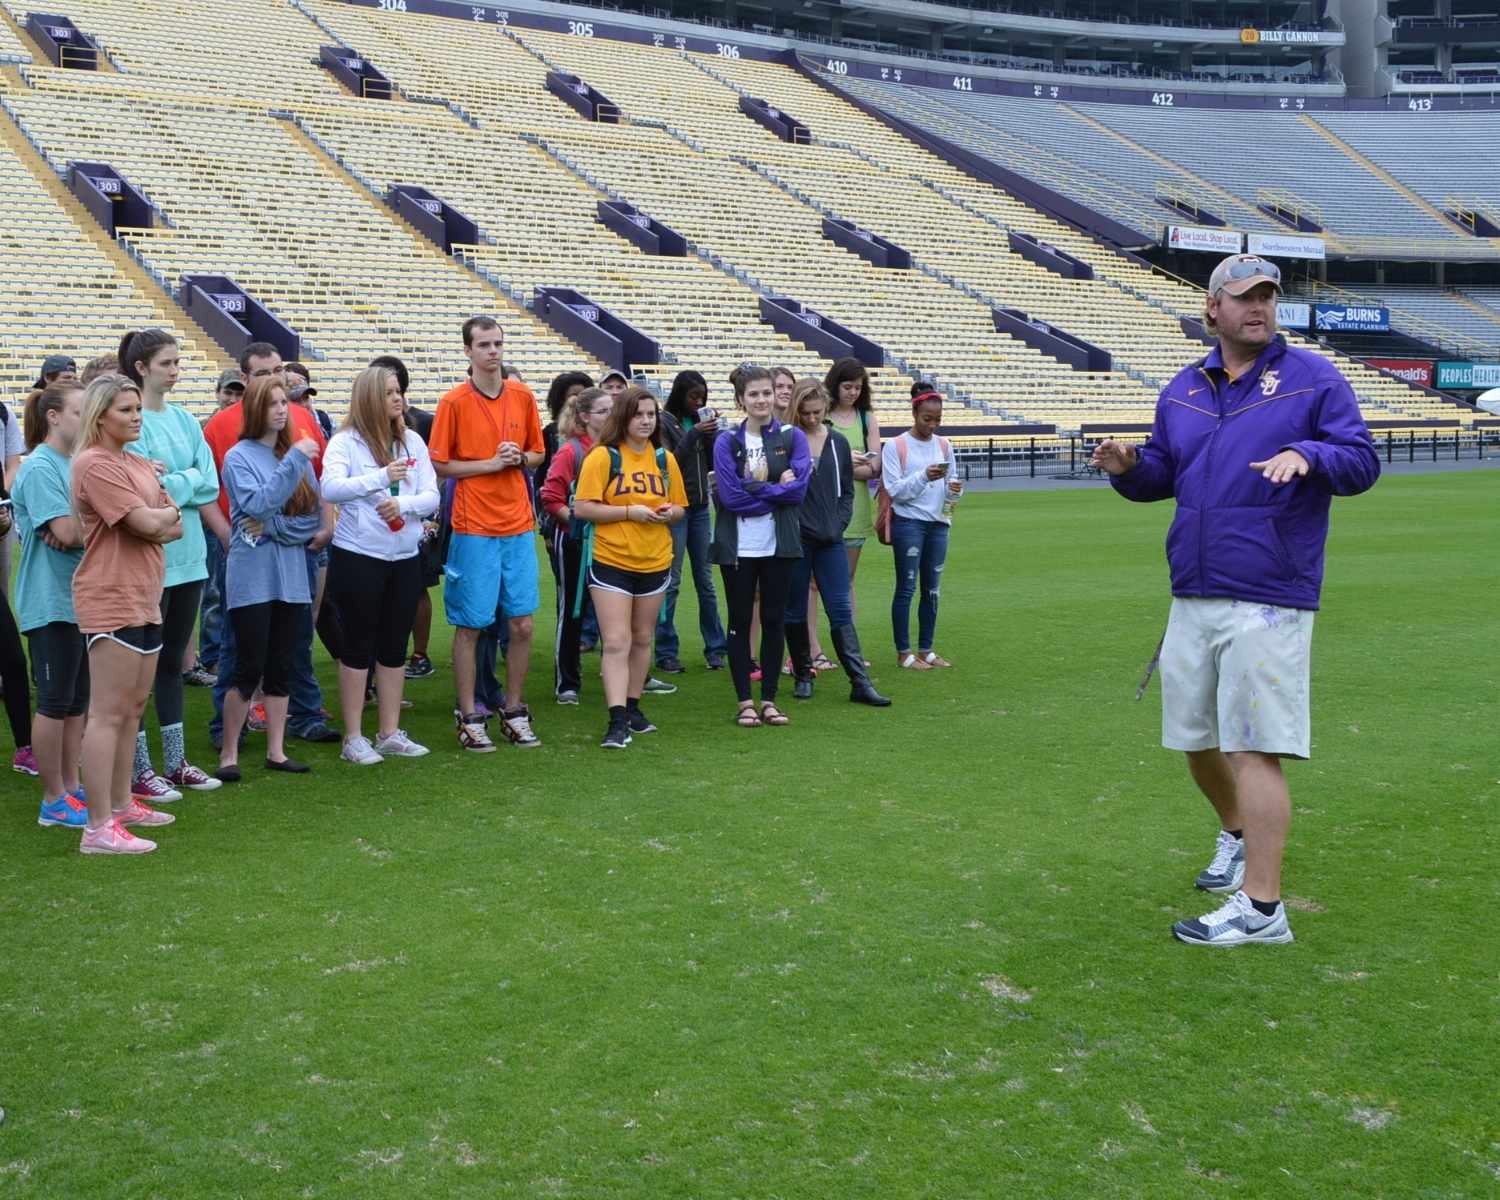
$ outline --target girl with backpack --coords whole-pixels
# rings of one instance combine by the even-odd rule
[[[676,458],[662,447],[657,399],[644,388],[629,385],[615,399],[596,446],[586,455],[574,494],[573,519],[587,522],[583,552],[589,586],[601,630],[603,682],[610,723],[601,745],[608,749],[624,749],[635,734],[654,732],[657,728],[639,707],[648,676],[657,619],[669,579],[673,556],[672,526],[684,518],[687,500],[681,471]]]
[[[833,644],[851,684],[850,701],[882,708],[891,702],[872,686],[853,622],[844,532],[851,516],[856,488],[850,446],[844,437],[824,423],[829,409],[829,395],[820,381],[813,378],[798,381],[789,410],[790,423],[807,439],[813,469],[799,514],[804,556],[793,565],[786,617],[786,639],[793,666],[795,698],[811,699],[817,673],[811,644],[809,615],[811,584],[815,577],[830,624]]]
[[[565,400],[557,419],[558,444],[539,494],[542,517],[541,528],[556,583],[557,622],[554,644],[554,687],[557,704],[578,705],[581,684],[580,641],[587,598],[580,596],[584,522],[575,520],[572,509],[578,479],[585,459],[609,421],[613,404],[601,388],[589,387]]]
[[[901,668],[923,670],[952,665],[933,650],[942,572],[946,557],[952,507],[963,487],[955,475],[956,463],[949,440],[936,435],[942,417],[942,398],[935,392],[923,392],[912,399],[913,421],[911,429],[886,442],[882,451],[883,490],[889,497],[890,542],[895,557],[896,583],[891,610],[898,664]],[[910,605],[920,583],[918,647],[916,653],[911,652],[909,625]]]
[[[730,378],[746,420],[716,438],[714,458],[717,509],[712,556],[720,566],[728,604],[730,665],[739,704],[736,723],[742,727],[787,725],[790,721],[774,704],[785,642],[784,623],[793,565],[804,556],[798,518],[812,469],[807,441],[801,430],[777,422],[773,415],[774,393],[771,371],[747,364],[735,369]],[[750,626],[757,590],[761,601],[761,705],[758,714],[751,696]]]

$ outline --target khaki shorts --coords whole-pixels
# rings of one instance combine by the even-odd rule
[[[1235,600],[1174,598],[1160,657],[1163,704],[1163,745],[1170,750],[1195,751],[1218,748],[1226,752],[1250,751],[1306,759],[1310,752],[1310,649],[1315,613],[1311,611]]]

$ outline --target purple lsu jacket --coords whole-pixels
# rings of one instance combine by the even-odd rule
[[[1229,381],[1217,346],[1200,362],[1182,370],[1160,394],[1151,437],[1140,449],[1137,466],[1110,481],[1121,496],[1143,502],[1176,497],[1177,508],[1166,542],[1173,596],[1226,598],[1305,609],[1318,609],[1332,495],[1356,495],[1370,488],[1380,475],[1380,461],[1350,385],[1332,364],[1315,353],[1291,347],[1278,335],[1240,379]],[[1309,462],[1309,474],[1276,487],[1248,465],[1293,449]]]

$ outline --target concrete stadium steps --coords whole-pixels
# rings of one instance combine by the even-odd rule
[[[447,387],[465,368],[458,326],[473,312],[495,312],[506,321],[511,357],[529,378],[542,380],[579,364],[582,353],[515,303],[438,251],[315,150],[289,123],[258,110],[186,102],[171,91],[142,106],[142,80],[131,98],[89,90],[81,96],[54,72],[38,90],[13,99],[17,109],[54,158],[105,158],[146,187],[172,217],[177,228],[133,231],[126,240],[150,268],[171,282],[194,270],[229,274],[305,338],[313,371],[330,407],[342,407],[353,377],[374,353],[393,352],[407,358],[414,374]],[[400,106],[417,122],[433,120],[414,106]]]
[[[0,395],[12,403],[32,386],[44,356],[62,351],[76,358],[81,369],[86,359],[115,351],[126,329],[158,326],[170,330],[181,344],[185,383],[179,402],[208,411],[213,407],[213,377],[231,363],[220,348],[115,240],[108,236],[6,114],[0,112],[0,203],[5,208],[5,271],[0,274]]]

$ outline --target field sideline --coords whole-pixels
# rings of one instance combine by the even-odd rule
[[[786,730],[735,730],[730,681],[702,671],[690,587],[682,602],[683,690],[645,705],[663,731],[607,756],[594,656],[580,710],[550,704],[550,607],[541,616],[531,698],[543,749],[461,757],[453,744],[446,636],[434,650],[439,675],[410,685],[409,729],[434,755],[364,771],[336,762],[337,747],[290,746],[316,766],[311,778],[267,777],[252,734],[244,784],[178,803],[158,853],[136,861],[82,858],[76,833],[35,827],[35,781],[5,778],[0,1023],[0,1198],[472,1197],[1494,1197],[1500,1190],[1500,979],[1494,863],[1500,783],[1499,473],[1387,478],[1368,496],[1337,502],[1314,650],[1314,760],[1289,768],[1296,813],[1285,873],[1295,945],[1212,952],[1171,942],[1170,921],[1215,907],[1191,882],[1211,853],[1214,825],[1179,761],[1159,748],[1159,692],[1131,700],[1166,615],[1167,583],[1161,544],[1172,506],[1132,506],[1103,491],[971,494],[953,532],[938,646],[958,667],[924,674],[895,670],[888,626],[890,551],[872,545],[860,570],[860,629],[891,711],[849,706],[841,673],[825,677]],[[204,690],[189,691],[190,756],[210,769]]]

